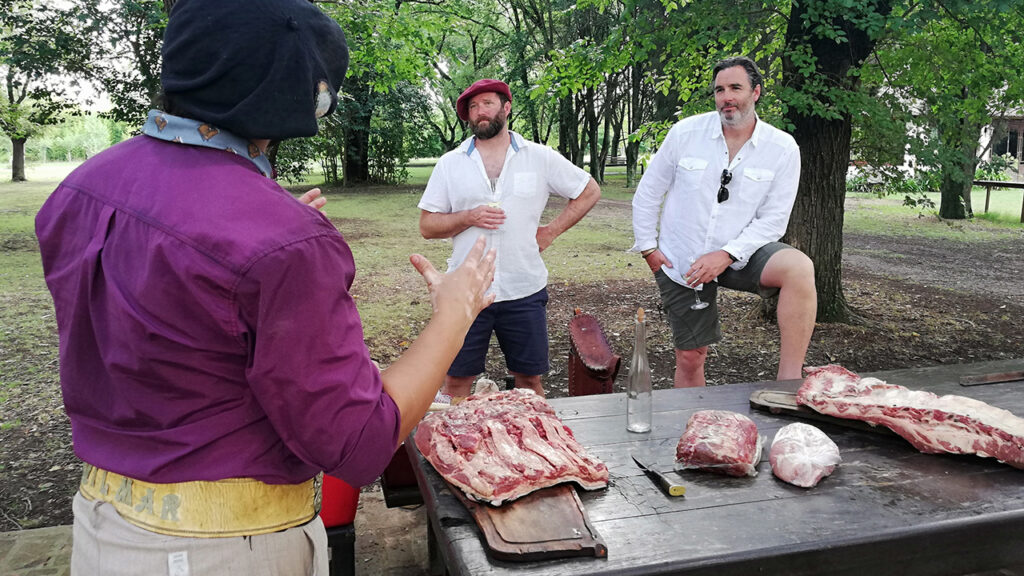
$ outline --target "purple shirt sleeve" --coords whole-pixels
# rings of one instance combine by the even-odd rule
[[[358,487],[374,480],[390,461],[398,441],[400,418],[396,403],[382,390],[380,374],[369,358],[356,306],[348,290],[355,274],[351,251],[339,236],[320,236],[288,245],[257,260],[243,276],[238,291],[240,315],[248,325],[243,332],[251,355],[246,375],[255,396],[287,447],[303,460]]]

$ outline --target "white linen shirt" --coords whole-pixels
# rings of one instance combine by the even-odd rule
[[[534,294],[546,286],[548,274],[536,241],[536,234],[542,213],[551,193],[573,200],[579,196],[589,181],[589,174],[547,146],[527,141],[517,133],[509,132],[511,140],[501,172],[493,192],[473,136],[457,148],[443,155],[436,164],[418,206],[422,210],[437,213],[450,213],[473,209],[481,205],[495,203],[505,211],[506,220],[496,231],[470,227],[453,237],[453,255],[447,260],[449,272],[457,268],[464,260],[480,234],[487,236],[488,248],[496,248],[495,275],[490,291],[496,295],[495,301],[515,300]]]
[[[696,259],[705,254],[722,249],[738,259],[731,267],[738,270],[743,268],[752,254],[761,247],[782,237],[786,230],[798,187],[800,168],[799,148],[792,136],[758,119],[751,137],[741,148],[731,162],[718,112],[710,112],[683,119],[671,129],[642,177],[633,199],[633,225],[635,242],[631,250],[637,252],[657,247],[672,264],[672,268],[662,267],[667,276],[679,284],[687,285],[682,276]],[[728,200],[718,204],[717,196],[724,168],[732,171]]]

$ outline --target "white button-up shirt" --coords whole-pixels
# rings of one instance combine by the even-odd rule
[[[534,294],[546,286],[548,274],[536,241],[536,234],[542,213],[551,193],[573,200],[579,196],[589,181],[589,174],[547,146],[527,141],[516,133],[510,132],[511,141],[499,178],[492,190],[482,159],[472,137],[440,158],[431,175],[418,207],[429,212],[450,213],[473,209],[481,205],[494,203],[504,210],[507,218],[497,231],[471,227],[453,237],[453,255],[448,261],[448,271],[455,270],[463,261],[481,233],[488,238],[488,248],[496,248],[495,274],[491,289],[498,301],[514,300]]]
[[[792,136],[758,119],[752,135],[731,161],[718,112],[709,112],[684,119],[672,128],[641,179],[632,202],[635,243],[631,250],[637,252],[657,247],[672,264],[672,268],[662,267],[668,277],[680,284],[687,285],[682,277],[693,261],[705,254],[722,249],[738,259],[731,268],[741,269],[756,250],[768,243],[779,239],[785,233],[797,191],[800,169],[799,149]],[[724,168],[732,171],[728,200],[718,204],[717,197]]]

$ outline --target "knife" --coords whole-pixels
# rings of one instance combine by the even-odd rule
[[[649,475],[668,496],[676,497],[685,495],[686,488],[682,485],[674,482],[664,474],[647,465],[647,464],[635,455],[631,455],[633,459],[640,468]]]

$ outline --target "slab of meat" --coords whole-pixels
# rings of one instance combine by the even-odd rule
[[[808,488],[815,486],[822,478],[831,474],[841,459],[838,447],[825,433],[813,426],[802,423],[794,423],[783,427],[775,435],[769,453],[769,458],[773,474],[784,481],[797,486]]]
[[[842,418],[861,420],[888,427],[924,453],[976,454],[983,457],[993,457],[1012,466],[1024,469],[1024,420],[1010,412],[970,398],[952,395],[939,397],[927,391],[914,391],[873,378],[863,378],[837,365],[807,369],[808,375],[797,394],[797,402],[821,413]]]
[[[735,412],[716,410],[697,411],[691,416],[677,446],[676,455],[676,470],[698,469],[733,476],[757,476],[756,466],[760,459],[762,442],[754,422],[744,415]]]
[[[607,487],[609,475],[606,465],[591,455],[576,441],[571,430],[559,420],[551,406],[542,398],[529,390],[516,389],[480,396],[471,396],[459,404],[444,411],[428,414],[418,426],[414,440],[421,453],[447,481],[460,488],[472,499],[497,505],[510,501],[542,488],[571,481],[586,489],[597,489]]]

